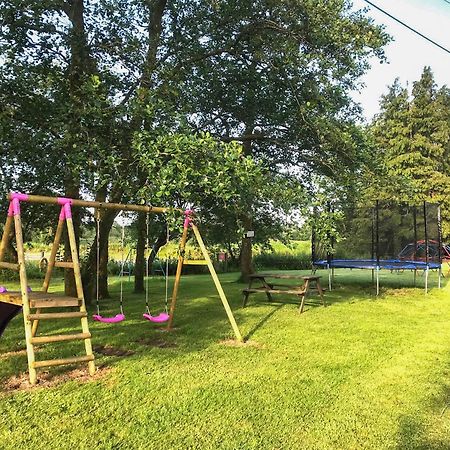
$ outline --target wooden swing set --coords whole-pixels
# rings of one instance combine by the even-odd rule
[[[84,295],[76,240],[72,217],[72,206],[103,209],[152,213],[166,213],[170,211],[183,212],[185,217],[179,250],[178,262],[167,324],[168,331],[172,328],[183,265],[207,265],[237,340],[242,342],[243,338],[238,327],[209,255],[199,231],[193,220],[193,211],[184,211],[177,209],[140,205],[87,201],[76,199],[30,195],[19,193],[10,193],[8,197],[9,203],[8,213],[0,246],[0,269],[7,269],[19,272],[20,284],[20,291],[10,291],[0,286],[0,334],[14,316],[23,308],[24,323],[30,385],[37,382],[37,369],[45,367],[79,363],[87,363],[90,375],[95,374],[95,365]],[[21,202],[59,205],[61,210],[41,292],[33,292],[28,286],[22,228],[21,209]],[[79,340],[84,341],[85,355],[68,358],[36,361],[35,346],[43,344]],[[58,267],[73,271],[76,286],[77,298],[48,292],[54,267]],[[76,318],[81,320],[81,333],[37,336],[38,326],[41,320],[49,321],[70,318]],[[200,260],[189,260],[185,258],[185,249],[189,231],[192,230],[204,259]],[[57,261],[57,255],[63,232],[66,226],[70,248],[70,256],[68,261]],[[18,262],[14,263],[3,261],[13,233],[15,237]],[[51,310],[58,307],[57,312],[41,312]],[[69,311],[59,311],[70,307]]]

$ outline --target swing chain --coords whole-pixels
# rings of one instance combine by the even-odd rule
[[[96,226],[96,303],[97,315],[100,315],[99,297],[99,293],[100,263],[100,247],[99,249],[100,241],[100,210],[96,208],[95,212]]]
[[[123,279],[124,275],[125,257],[124,251],[125,239],[125,223],[122,216],[121,244],[121,260],[120,281],[120,293],[119,306],[121,314],[124,314],[123,309]],[[118,216],[120,217],[124,211],[120,211]]]
[[[149,259],[150,255],[149,250],[149,214],[147,211],[146,218],[146,238],[145,251],[144,253],[146,261],[146,275],[145,294],[145,298],[146,308],[147,314],[151,315],[149,304]]]
[[[146,247],[145,251],[146,263],[146,276],[145,297],[146,309],[148,314],[151,315],[150,307],[149,302],[149,266],[150,251],[149,228],[149,215],[147,212],[146,219]],[[165,280],[165,311],[167,315],[169,310],[168,301],[168,282],[169,260],[166,256],[165,273],[164,272]],[[165,245],[169,244],[170,236],[170,231],[168,221],[166,221],[166,240]]]

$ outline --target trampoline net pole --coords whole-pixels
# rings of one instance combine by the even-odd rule
[[[427,216],[427,212],[426,203],[424,200],[423,205],[423,210],[424,226],[425,248],[425,260],[426,264],[425,275],[425,294],[427,294],[428,288],[428,283],[429,261],[429,250],[428,237]]]
[[[377,266],[376,271],[376,294],[378,297],[379,293],[379,273],[380,269],[379,266]]]
[[[311,264],[313,273],[315,268],[314,263],[316,259],[316,231],[315,222],[317,214],[317,210],[315,206],[313,209],[313,221],[311,229]]]
[[[417,210],[415,206],[413,208],[413,218],[414,238],[414,249],[413,260],[415,261],[417,257],[417,250],[418,252],[417,245],[418,236],[417,233]],[[416,287],[417,281],[417,269],[414,269],[414,287]]]
[[[379,293],[379,276],[380,265],[379,244],[379,200],[376,200],[376,294],[378,297]]]
[[[377,199],[376,204],[376,252],[377,270],[379,269],[379,263],[380,259],[379,250],[379,202]]]
[[[330,264],[327,264],[328,272],[328,279],[329,291],[333,290],[332,289],[332,280]]]

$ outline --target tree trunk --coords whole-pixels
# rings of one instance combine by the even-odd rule
[[[252,258],[252,238],[243,237],[241,246],[240,259],[240,266],[241,272],[240,281],[244,282],[248,282],[250,274],[254,273]],[[244,226],[246,231],[252,229],[252,218],[248,217],[243,218]]]
[[[147,215],[144,213],[139,213],[137,221],[137,232],[136,253],[134,273],[134,293],[140,293],[145,292],[144,279],[146,273],[145,260],[145,254],[147,235],[146,225]]]
[[[153,244],[152,247],[148,260],[149,267],[151,268],[161,247],[162,247],[166,244],[167,240],[167,235],[166,230],[163,230],[159,235]]]
[[[252,258],[252,238],[243,237],[241,246],[240,259],[240,268],[241,272],[240,281],[248,282],[250,274],[254,273]],[[242,217],[242,222],[244,226],[245,231],[251,230],[253,226],[253,222],[250,214],[247,214]],[[251,140],[243,142],[243,150],[245,155],[248,156],[252,155],[252,144]],[[253,132],[253,125],[251,126],[247,125],[246,128],[245,133],[248,134]]]
[[[88,261],[83,271],[83,282],[86,302],[90,304],[97,294],[97,270],[99,271],[99,282],[98,289],[99,299],[110,298],[108,286],[108,273],[109,249],[109,236],[114,220],[117,215],[117,211],[113,210],[106,210],[101,213],[100,223],[99,226],[100,230],[99,237],[99,267],[97,268],[97,232],[89,251]]]
[[[65,3],[64,9],[72,26],[68,36],[70,48],[70,61],[68,73],[69,95],[71,106],[71,112],[69,120],[70,133],[66,151],[67,160],[64,180],[65,196],[71,198],[79,198],[80,190],[80,178],[78,165],[71,160],[72,153],[77,151],[79,144],[76,137],[80,134],[80,117],[84,108],[84,100],[82,90],[85,76],[94,72],[94,64],[89,52],[86,35],[84,19],[84,0],[74,0]],[[77,296],[74,274],[73,270],[65,270],[65,294],[71,296]],[[73,208],[72,215],[77,248],[79,252],[79,235],[81,223],[81,213],[80,208]],[[71,254],[67,234],[66,232],[64,242],[65,246],[65,260],[71,260]]]

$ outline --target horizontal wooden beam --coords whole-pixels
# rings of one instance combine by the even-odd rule
[[[85,355],[87,356],[82,356],[62,359],[46,360],[40,361],[36,361],[33,363],[33,367],[36,368],[53,366],[71,364],[72,364],[91,361],[95,360],[94,355]]]
[[[183,263],[183,265],[208,265],[208,262],[205,260],[184,260]]]
[[[71,203],[73,206],[97,208],[140,212],[157,213],[164,213],[174,211],[183,212],[183,209],[175,208],[157,207],[149,205],[142,205],[128,204],[104,202],[88,201],[77,199],[71,199]],[[61,204],[58,197],[53,197],[33,195],[28,195],[20,201],[32,203],[55,204]],[[8,200],[12,200],[12,195],[8,193]]]
[[[76,318],[80,318],[87,317],[87,312],[59,312],[57,313],[39,313],[29,314],[28,316],[29,320],[46,320],[61,319]]]
[[[33,344],[43,344],[50,343],[67,341],[82,340],[91,338],[91,333],[76,333],[78,334],[55,335],[35,337],[30,338],[30,342]]]
[[[72,307],[76,307],[81,305],[81,299],[69,297],[59,297],[61,298],[41,299],[30,299],[30,306],[33,308],[41,308]]]
[[[70,261],[55,261],[54,266],[55,267],[64,268],[73,269],[74,267],[74,263]]]
[[[19,264],[6,262],[1,261],[3,262],[0,262],[0,269],[8,269],[18,271],[19,269]]]

